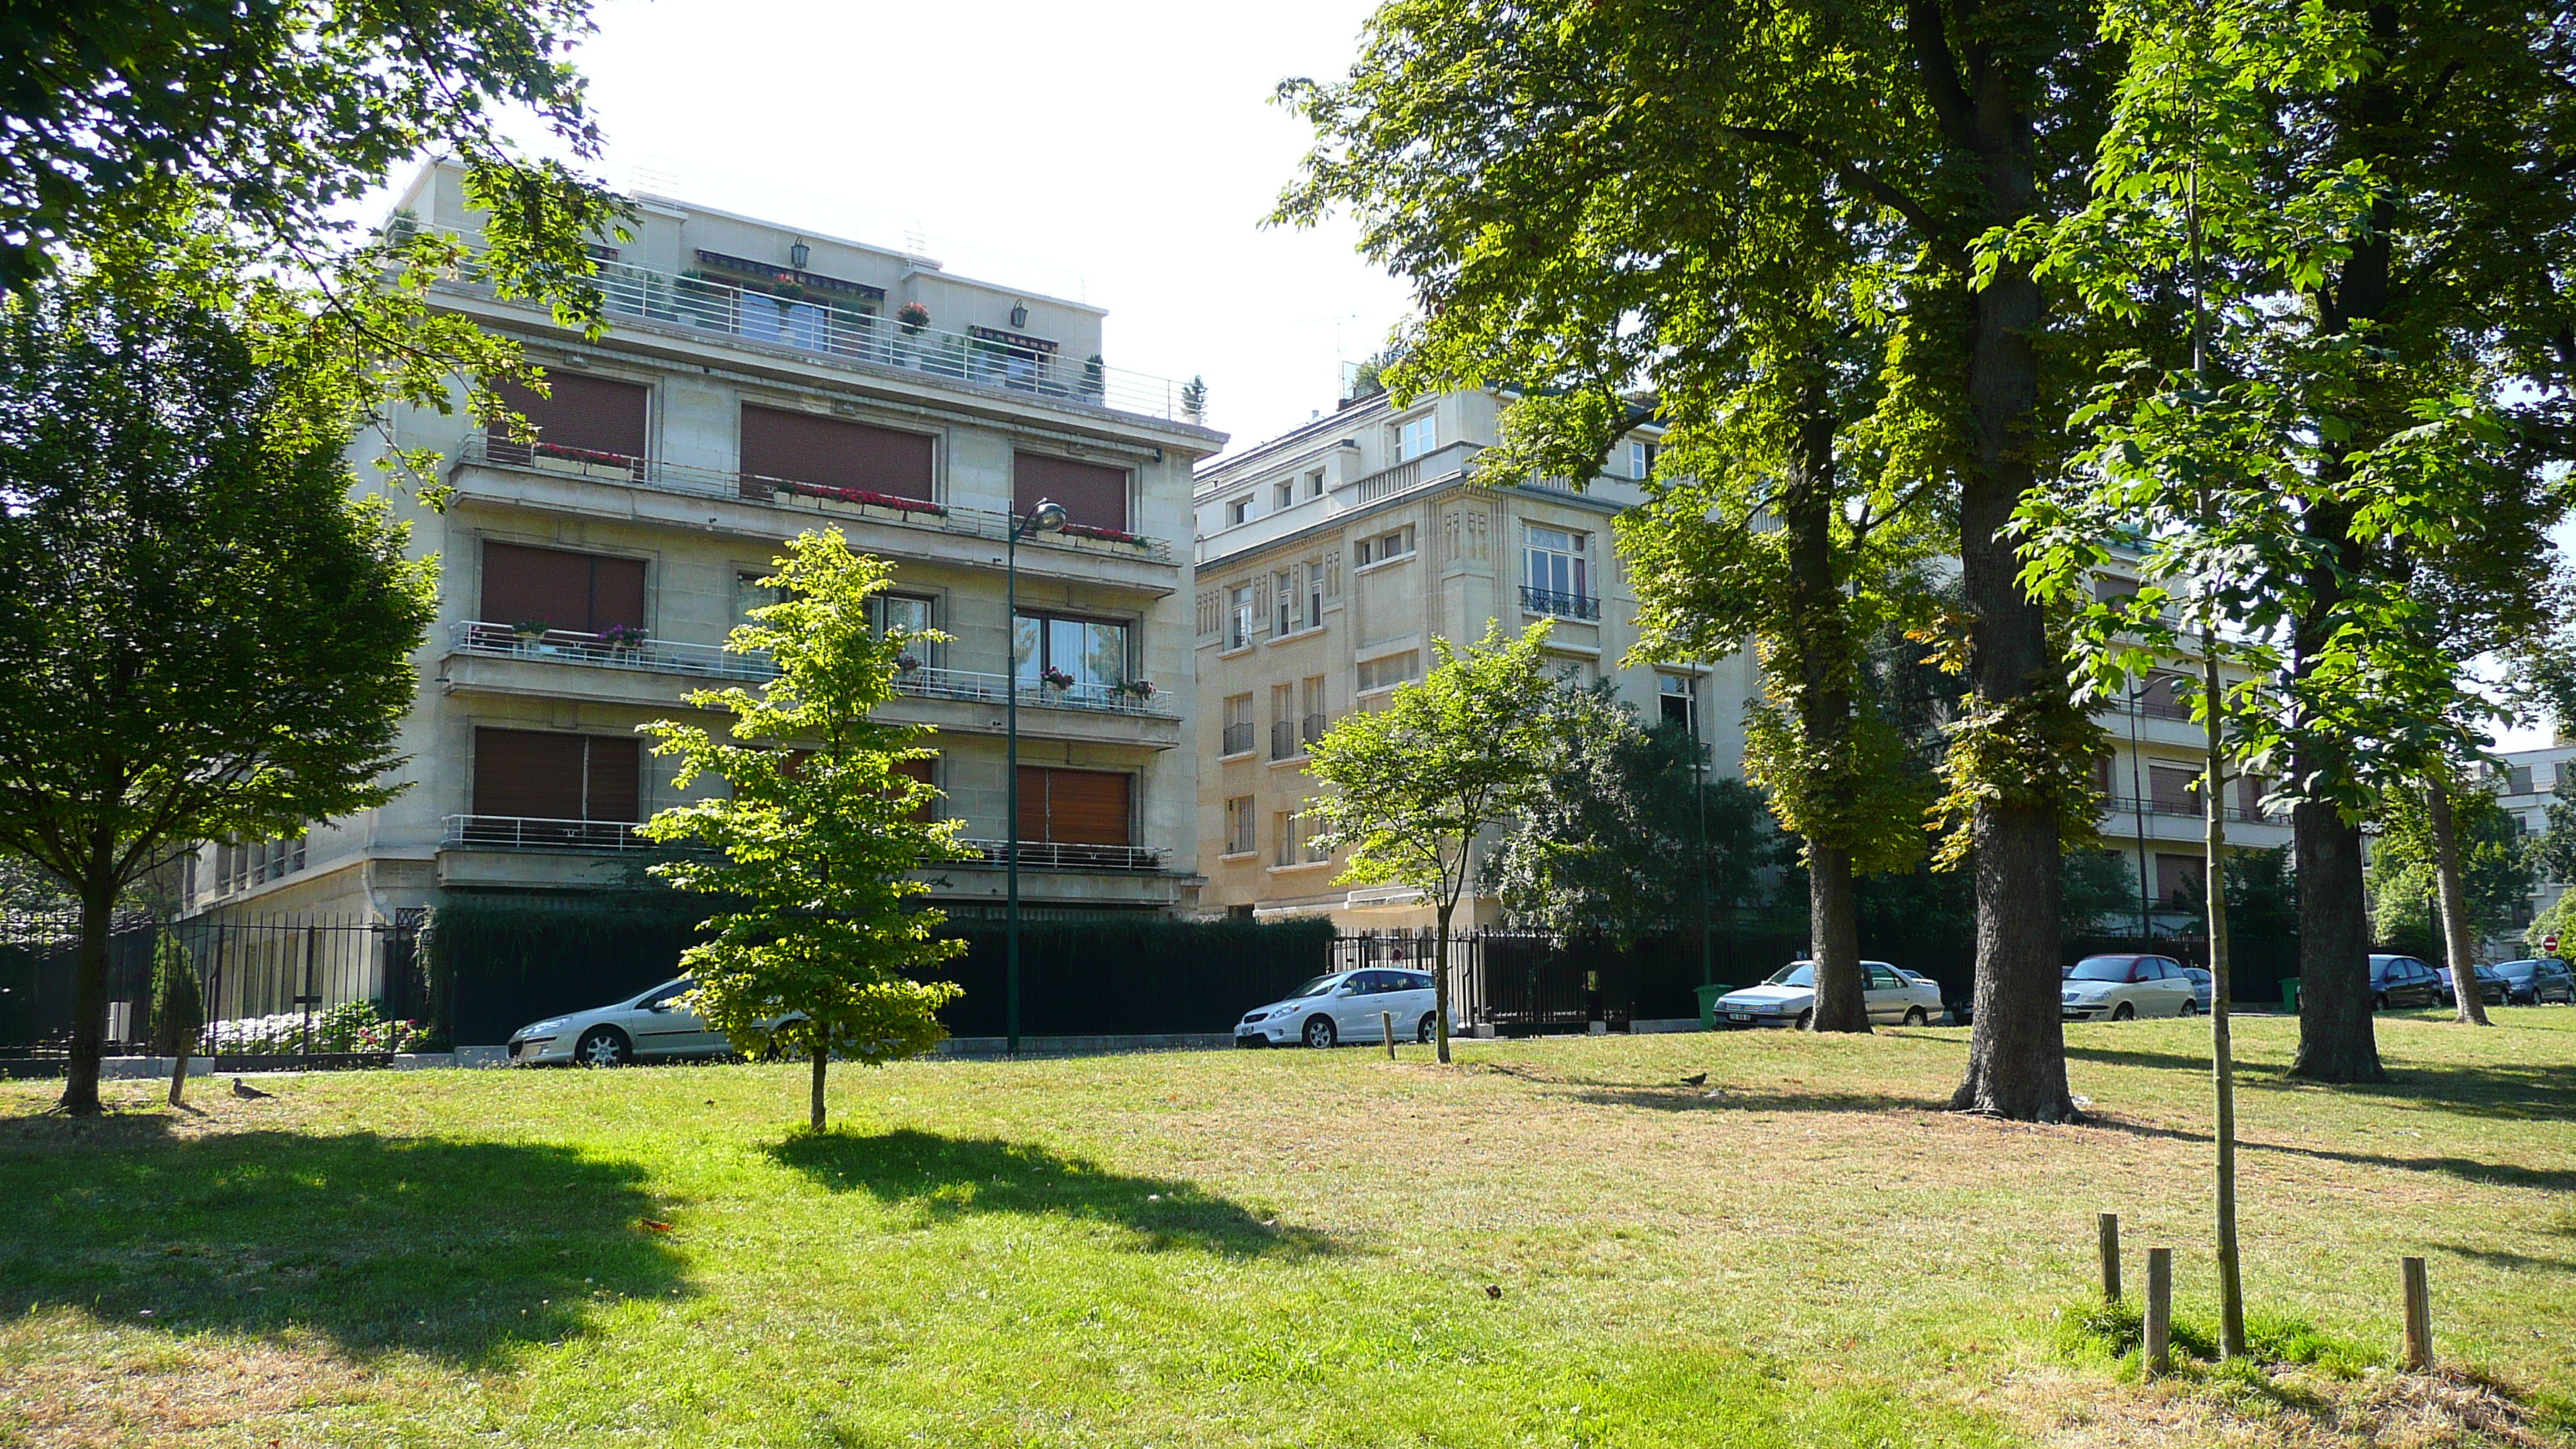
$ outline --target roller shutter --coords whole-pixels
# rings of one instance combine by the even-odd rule
[[[843,420],[746,404],[740,411],[740,466],[747,495],[762,486],[760,480],[783,480],[932,502],[934,441],[931,436],[866,425]]]
[[[1041,500],[1051,500],[1065,506],[1069,522],[1124,531],[1129,530],[1128,471],[1046,455],[1021,452],[1014,455],[1014,511],[1024,516]]]
[[[524,415],[537,431],[538,448],[642,459],[647,453],[649,390],[643,385],[550,370],[546,377],[552,396],[541,398],[525,387],[503,380],[496,388],[510,407]],[[524,460],[527,448],[507,442],[506,430],[496,423],[489,432],[497,456],[514,447]]]
[[[645,621],[645,561],[486,541],[483,546],[483,570],[479,619],[502,626],[540,619],[556,630],[596,633],[613,625],[642,629]]]
[[[1132,777],[1124,773],[1021,767],[1019,775],[1020,838],[1034,842],[1126,845],[1131,843]]]
[[[635,739],[479,727],[475,732],[473,814],[551,820],[636,821],[640,810],[641,742]]]

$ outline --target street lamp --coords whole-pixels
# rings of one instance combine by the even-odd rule
[[[1016,586],[1016,544],[1026,534],[1061,531],[1067,520],[1065,508],[1056,502],[1040,499],[1024,518],[1011,518],[1006,540],[1006,634],[1011,655],[1009,676],[1006,681],[1006,999],[1007,1051],[1015,1055],[1021,1047],[1021,918],[1019,888],[1019,798],[1017,712],[1018,680]]]

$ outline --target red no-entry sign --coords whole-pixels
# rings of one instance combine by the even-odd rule
[[[2558,950],[2559,938],[2554,933],[2545,937],[2542,944],[2544,952],[2553,954]]]

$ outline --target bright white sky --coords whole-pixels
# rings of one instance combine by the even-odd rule
[[[1260,225],[1311,140],[1307,126],[1269,101],[1282,77],[1346,72],[1371,0],[1244,6],[1125,0],[1113,7],[961,0],[934,7],[750,0],[597,0],[598,34],[579,55],[608,144],[608,180],[887,246],[916,242],[957,273],[1080,299],[1109,309],[1106,355],[1114,365],[1175,378],[1206,377],[1210,422],[1247,448],[1334,406],[1343,363],[1371,354],[1409,307],[1405,289],[1359,257],[1346,221],[1306,233]],[[2543,728],[2502,731],[2503,749],[2548,744]]]
[[[1209,421],[1245,448],[1334,406],[1342,361],[1367,356],[1408,309],[1405,290],[1359,258],[1347,223],[1308,233],[1259,225],[1305,150],[1311,130],[1269,100],[1282,77],[1346,73],[1370,3],[1348,0],[1240,7],[1143,0],[1100,6],[960,0],[933,6],[732,0],[598,0],[598,34],[579,55],[608,144],[608,179],[779,221],[898,247],[916,233],[951,271],[1082,299],[1108,309],[1106,356],[1116,366],[1209,384]]]

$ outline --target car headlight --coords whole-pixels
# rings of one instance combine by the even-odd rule
[[[544,1020],[522,1028],[513,1039],[521,1040],[551,1034],[563,1026],[565,1019],[558,1018]]]

